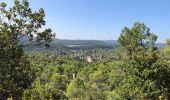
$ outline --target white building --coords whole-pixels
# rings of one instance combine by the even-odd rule
[[[86,57],[87,62],[91,63],[92,62],[92,58],[89,56]]]

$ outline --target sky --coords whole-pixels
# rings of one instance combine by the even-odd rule
[[[170,0],[29,0],[31,8],[34,10],[38,10],[40,8],[44,8],[46,15],[45,19],[47,23],[46,27],[50,27],[56,34],[56,38],[63,39],[80,39],[91,40],[89,39],[98,40],[117,40],[120,35],[121,31],[125,26],[130,27],[132,27],[135,22],[139,22],[143,23],[151,29],[151,32],[155,33],[159,38],[158,37],[158,42],[165,43],[166,39],[170,37],[170,11],[169,13],[170,7]],[[13,0],[0,0],[0,2],[5,1],[9,6],[13,5]]]

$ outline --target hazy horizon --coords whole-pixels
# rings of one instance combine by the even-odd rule
[[[33,10],[39,10],[37,9],[42,8],[45,10],[46,14],[46,18],[47,23],[46,27],[49,27],[53,29],[53,30],[56,34],[56,38],[75,40],[75,39],[84,40],[117,40],[120,34],[122,29],[126,26],[128,27],[132,27],[135,22],[139,22],[144,23],[151,29],[151,32],[155,33],[159,37],[157,42],[160,43],[165,43],[166,39],[170,37],[170,32],[169,25],[170,27],[170,22],[169,18],[170,18],[169,8],[170,1],[140,0],[142,1],[130,0],[125,0],[127,1],[121,0],[77,0],[45,0],[43,1],[29,0],[31,8],[33,8]],[[13,0],[0,0],[2,3],[2,1],[6,2],[10,7],[13,3]]]
[[[78,40],[82,41],[80,40],[84,41],[83,40],[87,41],[90,40],[88,41],[92,40],[96,41],[94,40],[99,41],[117,41],[117,39],[102,39],[104,40],[100,39],[70,39],[60,38],[56,38],[54,39],[65,40]],[[157,41],[156,43],[160,43],[163,44],[161,43],[165,44],[165,42],[161,42]]]

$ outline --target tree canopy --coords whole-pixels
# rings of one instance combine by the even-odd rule
[[[34,72],[30,65],[30,63],[27,58],[24,52],[23,48],[28,45],[33,44],[49,46],[49,44],[52,40],[54,36],[51,29],[50,28],[43,30],[45,31],[40,31],[42,27],[46,23],[44,19],[45,15],[45,13],[43,9],[42,8],[37,11],[32,11],[30,7],[29,6],[29,2],[26,0],[18,1],[20,0],[15,0],[14,2],[14,6],[12,7],[8,7],[6,3],[2,2],[0,5],[0,73],[0,99],[4,99],[10,96],[10,95],[14,97],[21,97],[23,90],[29,87],[34,79]]]
[[[12,7],[7,8],[7,4],[3,2],[0,5],[0,14],[1,12],[0,19],[0,24],[1,22],[0,30],[1,28],[0,32],[8,34],[6,36],[6,38],[10,38],[10,42],[22,40],[21,41],[23,46],[24,45],[28,45],[26,43],[31,42],[35,44],[43,44],[47,46],[48,46],[54,36],[54,34],[52,34],[52,30],[50,28],[46,29],[43,31],[40,30],[46,23],[45,19],[44,21],[45,14],[44,10],[42,8],[37,11],[32,11],[29,5],[29,4],[28,0],[24,0],[20,1],[21,0],[15,0],[14,2],[14,6]],[[36,37],[36,42],[35,40]]]
[[[150,32],[150,29],[144,24],[136,22],[132,28],[128,28],[126,27],[123,29],[121,34],[118,40],[119,44],[125,48],[128,52],[129,53],[137,51],[139,49],[138,47],[147,49],[151,47],[154,47],[154,45],[157,39],[157,37],[154,33]]]
[[[157,37],[155,34],[151,33],[149,29],[143,24],[139,23],[135,23],[133,27],[134,28],[124,28],[122,31],[121,35],[118,40],[121,46],[125,48],[129,54],[125,56],[122,60],[121,70],[123,75],[120,75],[120,78],[124,78],[122,80],[116,88],[120,96],[125,98],[132,99],[145,99],[158,98],[159,96],[163,96],[167,97],[169,92],[169,83],[170,81],[168,77],[170,76],[170,71],[167,63],[160,52],[155,46],[155,44]]]
[[[166,44],[165,51],[164,49],[166,57],[169,58],[170,58],[169,55],[170,57],[170,39],[167,39]]]
[[[41,45],[48,47],[54,36],[50,28],[44,29],[46,23],[44,19],[46,14],[42,8],[37,11],[32,11],[27,0],[14,0],[14,6],[10,7],[3,1],[0,5],[0,99],[5,100],[9,97],[15,100],[40,100],[58,100],[62,99],[77,100],[81,99],[84,100],[152,100],[163,99],[168,100],[170,97],[170,59],[168,58],[170,54],[170,39],[167,40],[166,48],[163,50],[156,46],[156,41],[158,37],[153,33],[150,30],[145,24],[138,22],[134,24],[132,28],[125,27],[122,31],[118,40],[120,46],[116,49],[102,48],[96,46],[84,49],[63,47],[56,49],[44,51],[38,51],[24,50],[25,47],[32,44]],[[90,64],[85,60],[88,56],[93,60]]]

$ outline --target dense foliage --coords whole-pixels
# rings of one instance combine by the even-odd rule
[[[147,27],[143,24],[135,23],[133,28],[124,28],[129,30],[127,32],[121,31],[123,32],[119,39],[121,46],[115,50],[100,49],[98,50],[93,49],[82,51],[84,50],[58,50],[55,52],[48,52],[48,51],[40,53],[32,52],[28,52],[32,65],[36,69],[37,73],[36,80],[32,84],[32,86],[25,90],[24,95],[25,98],[40,99],[56,99],[54,100],[63,99],[68,99],[99,100],[126,99],[130,100],[137,99],[144,99],[146,100],[163,98],[161,99],[169,99],[170,79],[170,71],[168,61],[166,57],[169,53],[160,51],[162,49],[158,49],[155,44],[157,37],[155,34],[151,33]],[[101,59],[97,59],[89,64],[85,59],[83,60],[69,56],[70,54],[77,55],[77,57],[92,55],[105,55],[105,57]],[[127,46],[124,41],[129,38],[134,42],[128,42]],[[129,35],[129,37],[125,36],[130,33],[129,32],[135,35]],[[168,44],[166,48],[168,50]]]
[[[170,39],[167,39],[167,43],[164,51],[165,51],[165,54],[166,58],[170,59],[169,54],[170,56]]]
[[[148,28],[143,24],[137,23],[135,23],[133,28],[129,29],[130,28],[125,28],[122,32],[122,33],[119,39],[121,45],[125,48],[128,53],[122,60],[123,63],[121,67],[123,69],[121,70],[123,74],[119,77],[123,77],[122,81],[120,81],[119,85],[116,87],[119,93],[124,99],[128,98],[129,99],[155,99],[161,96],[168,98],[170,86],[169,84],[170,80],[169,78],[170,72],[169,67],[167,63],[160,52],[156,46],[155,48],[155,44],[157,37],[155,34],[151,33],[150,32]],[[130,42],[128,41],[127,43],[127,41],[130,37],[131,38]]]
[[[170,41],[168,38],[166,48],[163,50],[158,48],[155,43],[158,37],[147,28],[145,24],[137,23],[136,22],[132,28],[124,28],[118,40],[119,44],[119,48],[106,48],[102,47],[85,48],[81,49],[77,48],[49,50],[38,52],[36,51],[24,50],[26,45],[32,43],[32,44],[49,46],[49,44],[52,40],[53,36],[51,29],[47,29],[41,33],[39,30],[45,23],[44,18],[45,14],[42,8],[37,13],[30,10],[28,0],[23,0],[21,3],[19,0],[15,0],[14,6],[8,9],[6,3],[1,3],[0,8],[1,17],[0,26],[0,99],[5,100],[8,98],[12,98],[15,100],[66,100],[134,100],[166,100],[170,99],[170,48]]]
[[[31,43],[34,43],[38,45],[43,45],[48,46],[48,45],[51,41],[54,35],[52,33],[51,29],[45,29],[45,30],[41,32],[38,30],[42,28],[41,27],[45,25],[45,21],[44,20],[45,14],[43,9],[40,9],[37,13],[36,11],[34,12],[29,8],[29,4],[27,0],[23,0],[21,3],[19,0],[15,0],[14,2],[14,6],[9,8],[7,8],[7,4],[3,2],[0,5],[0,73],[0,99],[2,99],[6,98],[10,96],[15,97],[21,97],[23,91],[31,85],[34,79],[33,76],[34,76],[34,72],[31,67],[30,65],[30,61],[28,61],[23,49],[26,46]]]
[[[24,95],[26,98],[41,99],[45,98],[49,99],[49,98],[57,100],[60,99],[94,99],[94,100],[98,99],[102,99],[104,100],[108,98],[113,98],[116,94],[113,90],[112,81],[113,83],[113,77],[112,72],[116,72],[115,68],[119,63],[119,61],[108,61],[88,63],[87,61],[80,61],[68,58],[62,59],[56,54],[54,53],[43,52],[43,53],[30,54],[32,65],[37,68],[39,69],[37,73],[37,77],[30,88],[26,90],[25,89]],[[45,57],[48,55],[48,58]],[[42,65],[43,62],[43,67]]]

